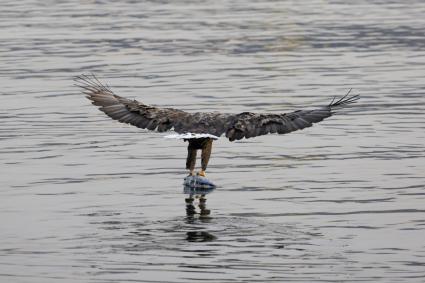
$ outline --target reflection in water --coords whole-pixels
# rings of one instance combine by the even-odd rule
[[[191,196],[185,199],[186,205],[186,213],[188,216],[192,216],[196,214],[197,214],[196,205],[196,200],[200,211],[199,212],[200,217],[204,217],[210,215],[211,211],[210,210],[206,208],[206,199],[205,195],[203,195],[197,196],[199,195],[192,196],[191,194]]]
[[[197,212],[196,206],[200,209],[199,213],[200,217],[204,217],[210,215],[211,211],[206,207],[206,195],[213,192],[216,187],[204,186],[188,186],[185,182],[183,189],[183,193],[190,195],[185,199],[186,207],[186,212],[187,216],[194,216]]]
[[[202,186],[192,185],[188,185],[185,183],[183,187],[183,192],[184,194],[193,195],[204,195],[212,193],[216,188],[216,186]]]
[[[208,232],[204,231],[190,231],[185,234],[187,235],[186,240],[190,242],[205,242],[214,241],[216,238],[217,237]]]
[[[188,209],[186,207],[187,215],[185,221],[187,225],[188,223],[187,229],[191,230],[186,232],[186,240],[189,242],[208,242],[216,240],[218,236],[216,236],[210,232],[204,230],[209,228],[209,224],[213,224],[212,223],[213,218],[209,216],[209,209],[207,214],[205,211],[205,208],[200,208],[201,210],[198,217],[196,217],[196,213],[188,213]],[[205,207],[205,204],[201,205]],[[202,199],[202,195],[201,197],[200,199]]]

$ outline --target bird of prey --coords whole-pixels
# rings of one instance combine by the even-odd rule
[[[353,103],[359,99],[358,95],[349,96],[349,92],[338,100],[334,98],[329,105],[310,110],[298,110],[293,112],[281,114],[275,114],[244,112],[237,114],[214,112],[198,112],[192,113],[177,109],[151,106],[135,100],[131,100],[114,94],[108,86],[102,83],[93,75],[80,75],[75,78],[76,85],[82,88],[83,93],[102,111],[111,118],[120,122],[130,124],[140,128],[162,132],[173,130],[188,143],[188,151],[186,167],[189,171],[189,175],[194,175],[197,151],[201,149],[201,169],[198,175],[205,177],[205,173],[211,153],[213,141],[223,134],[231,141],[251,138],[272,133],[284,134],[306,128],[333,115],[335,111]]]

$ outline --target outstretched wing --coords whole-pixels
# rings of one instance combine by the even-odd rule
[[[247,112],[236,115],[226,131],[226,137],[228,137],[230,141],[237,140],[244,138],[249,138],[261,135],[272,133],[284,134],[309,127],[313,125],[313,123],[317,123],[333,115],[335,110],[337,110],[357,101],[360,97],[357,95],[349,96],[350,90],[347,94],[337,101],[333,100],[329,105],[313,110],[299,110],[294,112],[283,114],[260,114]]]
[[[181,110],[170,108],[162,108],[146,105],[135,100],[130,100],[114,94],[107,86],[98,81],[95,76],[82,75],[75,78],[77,85],[83,89],[83,93],[91,100],[94,105],[99,106],[100,110],[113,119],[139,127],[162,132],[172,129],[178,133],[192,133],[211,134],[216,136],[220,136],[225,133],[226,137],[231,141],[273,133],[283,134],[309,127],[314,123],[319,122],[332,115],[334,111],[355,102],[359,99],[359,95],[349,96],[349,93],[337,101],[333,101],[328,105],[324,107],[312,110],[300,110],[285,114],[260,114],[248,112],[237,114],[228,114],[216,112],[203,112],[189,113]]]
[[[82,75],[75,78],[77,85],[83,89],[83,93],[91,100],[94,105],[99,106],[100,110],[113,119],[123,123],[127,123],[142,128],[163,132],[172,129],[178,133],[199,133],[212,134],[218,136],[222,135],[227,130],[226,126],[230,118],[235,115],[217,113],[219,112],[207,113],[198,112],[196,113],[189,113],[181,110],[170,108],[161,108],[147,105],[137,101],[124,98],[113,93],[109,87],[103,84],[93,75]]]

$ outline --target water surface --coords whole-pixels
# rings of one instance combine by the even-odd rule
[[[421,1],[250,1],[25,1],[2,1],[0,15],[0,81],[1,85],[0,126],[0,281],[5,282],[414,282],[423,282],[425,275],[424,112],[425,4]],[[182,191],[186,146],[183,142],[165,139],[161,135],[114,122],[90,105],[73,85],[72,78],[80,73],[94,73],[110,85],[117,94],[149,103],[192,111],[206,110],[229,112],[255,111],[280,113],[327,104],[334,95],[343,95],[350,88],[363,97],[357,106],[311,128],[285,136],[271,135],[231,143],[224,139],[215,142],[207,175],[221,187],[208,196],[209,218],[186,218]]]

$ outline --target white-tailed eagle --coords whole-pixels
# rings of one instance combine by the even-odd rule
[[[184,134],[183,139],[189,142],[186,168],[190,171],[190,175],[194,174],[197,150],[202,150],[201,162],[203,168],[198,174],[204,177],[211,152],[213,140],[224,134],[231,141],[239,140],[245,138],[250,138],[271,133],[284,134],[309,127],[318,122],[333,115],[334,111],[353,103],[359,99],[358,95],[349,96],[349,93],[337,100],[333,99],[330,104],[316,109],[308,110],[298,110],[293,112],[281,114],[272,114],[245,112],[237,114],[214,112],[200,112],[190,113],[179,109],[154,107],[135,100],[131,100],[114,94],[110,88],[101,82],[93,75],[82,75],[76,77],[77,86],[82,88],[88,99],[109,117],[120,122],[130,124],[140,128],[162,132],[173,130],[179,134]]]

